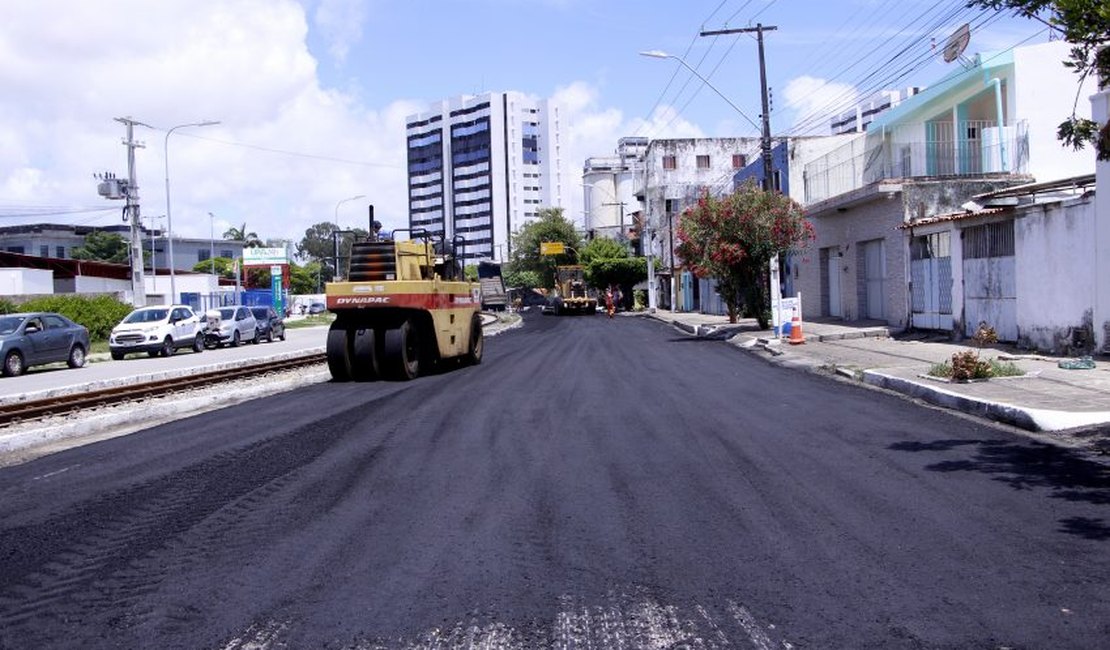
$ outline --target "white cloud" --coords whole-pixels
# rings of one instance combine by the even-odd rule
[[[362,23],[366,16],[366,0],[321,0],[313,16],[314,23],[329,43],[328,47],[329,53],[339,63],[345,62],[351,44],[362,37]]]
[[[209,237],[209,210],[223,223],[246,224],[264,237],[299,239],[310,224],[333,220],[335,201],[358,193],[377,204],[379,219],[393,228],[404,224],[407,206],[404,187],[404,116],[420,108],[400,101],[378,109],[364,107],[342,92],[319,85],[316,62],[306,46],[308,25],[303,6],[291,0],[159,1],[156,11],[144,0],[118,0],[110,12],[95,3],[73,3],[60,13],[48,3],[26,3],[0,23],[0,83],[10,101],[0,102],[0,205],[118,206],[97,196],[92,172],[126,173],[126,148],[119,144],[125,129],[112,118],[126,115],[159,128],[209,119],[221,120],[219,126],[176,130],[169,141],[173,229],[180,236]],[[135,137],[148,145],[136,153],[143,214],[165,214],[165,131],[139,128]],[[345,225],[362,225],[366,207],[348,203],[339,213]],[[228,143],[313,154],[322,158],[286,155]],[[117,223],[116,211],[96,223]],[[338,162],[334,159],[373,163],[365,165]]]
[[[813,129],[827,133],[828,117],[857,103],[859,93],[855,87],[850,84],[834,82],[808,76],[802,76],[793,79],[787,83],[783,93],[786,101],[786,109],[794,114],[792,125],[796,126],[803,122],[810,126],[806,131]]]

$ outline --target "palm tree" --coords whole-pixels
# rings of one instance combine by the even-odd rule
[[[225,240],[238,241],[243,242],[244,248],[248,248],[261,247],[263,243],[256,232],[247,232],[245,221],[240,228],[231,227],[226,231],[222,235]]]

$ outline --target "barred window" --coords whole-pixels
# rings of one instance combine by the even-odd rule
[[[962,245],[964,259],[975,259],[1014,256],[1015,252],[1013,220],[965,228],[961,233]]]

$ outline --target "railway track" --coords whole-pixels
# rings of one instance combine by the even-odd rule
[[[176,392],[202,387],[210,387],[214,384],[325,363],[327,356],[321,352],[304,356],[256,363],[248,365],[196,373],[172,378],[113,387],[9,404],[0,404],[0,426],[20,423],[32,420],[69,414],[76,414],[84,410],[174,394]]]

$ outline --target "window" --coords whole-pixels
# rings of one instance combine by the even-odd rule
[[[696,165],[697,169],[710,169],[710,155],[696,155]]]
[[[51,315],[46,315],[44,318],[47,327],[55,329],[64,329],[68,327],[65,321],[57,316]]]
[[[967,228],[961,232],[963,255],[964,259],[977,259],[1014,256],[1015,252],[1014,231],[1014,221],[1006,221]]]
[[[61,259],[65,258],[65,246],[57,246],[55,252],[55,257]]]
[[[732,154],[732,169],[741,169],[747,166],[746,156],[742,154]]]
[[[228,249],[224,249],[219,252],[219,257],[230,259],[234,259],[235,255],[234,251]]]
[[[665,199],[665,214],[671,214],[677,212],[679,208],[679,201],[676,199]]]
[[[24,246],[9,246],[7,249],[8,252],[18,254],[24,254]]]
[[[47,245],[41,245],[40,248],[40,257],[49,257],[49,246]]]
[[[676,161],[675,156],[671,155],[667,155],[662,157],[662,165],[664,170],[672,170],[676,169]]]
[[[198,249],[197,254],[197,261],[200,262],[207,261],[210,256],[209,250],[205,249]]]

